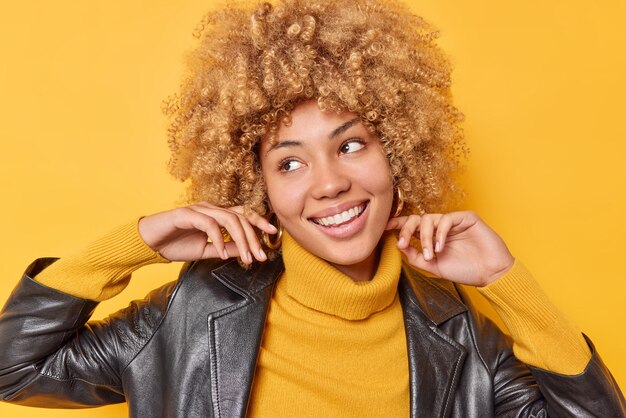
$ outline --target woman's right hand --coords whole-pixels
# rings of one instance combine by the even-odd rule
[[[258,228],[264,232],[271,234],[277,234],[276,228],[256,212],[244,215],[243,207],[239,206],[228,208],[223,208],[204,202],[157,213],[141,218],[138,225],[139,233],[147,245],[171,261],[192,261],[198,259],[240,257],[244,263],[251,264],[254,258],[260,261],[267,261],[267,256],[263,250],[253,227]],[[225,242],[220,228],[224,228],[233,241]]]

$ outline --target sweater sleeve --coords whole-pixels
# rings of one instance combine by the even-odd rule
[[[575,375],[584,371],[591,358],[591,352],[581,332],[575,323],[561,313],[551,302],[531,274],[522,263],[516,260],[512,268],[503,276],[494,282],[482,288],[476,288],[490,302],[509,330],[514,343],[513,348],[515,356],[523,362],[535,367],[566,375]]]
[[[47,286],[76,297],[98,301],[109,299],[120,293],[129,284],[131,273],[143,266],[155,263],[164,263],[171,262],[148,246],[142,239],[138,231],[138,223],[140,218],[120,226],[73,254],[58,260],[35,276],[35,280]]]

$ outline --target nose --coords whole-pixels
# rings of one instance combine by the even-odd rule
[[[350,190],[351,184],[349,173],[345,173],[342,169],[331,164],[324,164],[323,166],[319,166],[313,173],[311,193],[315,199],[334,198],[338,196],[342,193]]]

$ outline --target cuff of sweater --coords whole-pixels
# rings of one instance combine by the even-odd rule
[[[68,294],[85,299],[100,301],[108,299],[118,294],[128,285],[131,273],[143,266],[155,263],[165,263],[169,261],[153,250],[143,241],[138,231],[138,219],[117,228],[106,235],[93,242],[80,251],[70,256],[62,258],[39,273],[34,279],[43,284]]]
[[[563,374],[574,375],[583,371],[591,358],[591,352],[576,324],[563,315],[551,302],[530,273],[520,261],[516,260],[513,267],[502,277],[490,284],[477,290],[490,302],[509,330],[514,342],[513,348],[516,357],[525,363],[536,367]]]

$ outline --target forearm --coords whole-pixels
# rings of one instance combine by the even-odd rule
[[[502,319],[512,336],[514,343],[513,349],[517,358],[531,366],[566,375],[576,375],[583,371],[591,358],[591,352],[581,332],[575,323],[561,313],[550,301],[528,270],[517,259],[514,265],[504,276],[487,286],[477,290],[488,299]]]
[[[137,219],[117,228],[74,254],[60,259],[37,274],[34,279],[47,286],[77,297],[97,301],[106,300],[120,293],[128,284],[131,273],[141,267],[149,264],[170,262],[145,244],[137,229]]]

